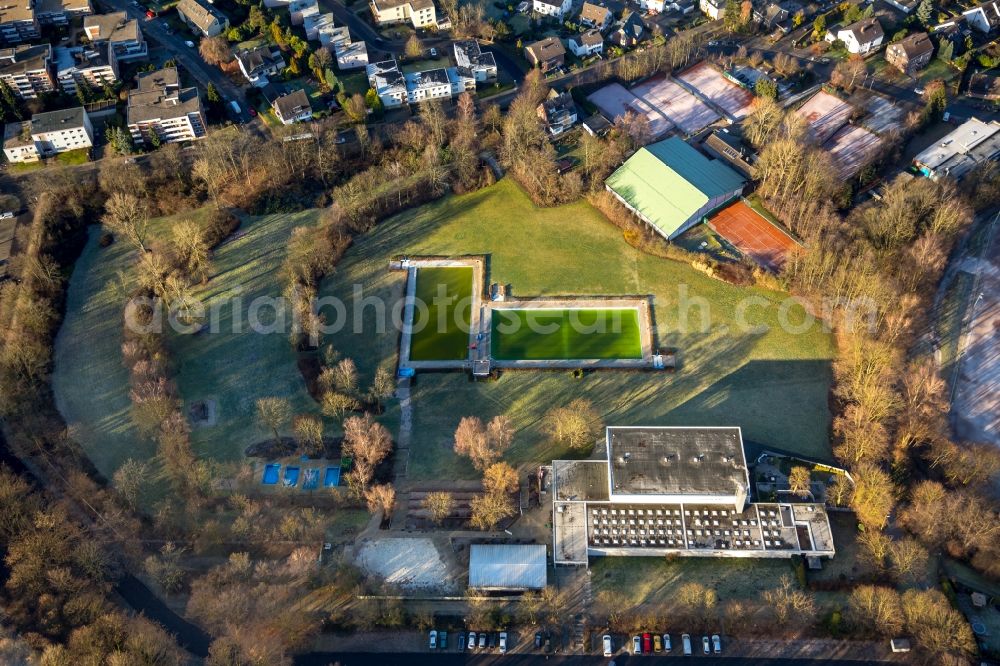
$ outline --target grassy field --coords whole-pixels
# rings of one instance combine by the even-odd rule
[[[538,209],[511,180],[505,179],[492,187],[467,195],[448,198],[389,219],[354,244],[333,275],[321,285],[320,295],[344,300],[344,326],[328,338],[340,352],[354,359],[362,373],[372,373],[378,364],[392,362],[398,351],[399,333],[378,316],[378,307],[362,307],[354,301],[359,293],[389,308],[403,296],[403,272],[387,270],[391,256],[487,254],[487,281],[512,285],[513,296],[616,295],[653,295],[654,345],[677,347],[680,366],[676,373],[625,371],[593,372],[578,380],[568,371],[507,371],[497,381],[474,382],[464,373],[419,374],[412,392],[414,410],[409,477],[417,479],[437,478],[445,470],[456,478],[475,478],[475,470],[458,460],[452,450],[452,437],[460,417],[474,414],[486,420],[501,412],[510,415],[519,432],[507,458],[514,463],[535,463],[568,453],[548,441],[539,426],[546,410],[581,396],[592,401],[609,425],[741,425],[744,439],[808,457],[829,460],[827,392],[831,378],[832,339],[819,323],[793,328],[804,321],[803,309],[782,293],[736,287],[708,277],[685,264],[643,254],[624,242],[621,232],[584,201],[556,208]]]
[[[467,358],[469,353],[469,326],[472,305],[473,271],[472,267],[422,267],[417,269],[415,294],[416,302],[426,305],[426,318],[421,326],[423,315],[415,314],[414,331],[411,340],[410,358],[415,361],[434,360],[462,360]]]
[[[634,309],[514,310],[494,310],[492,319],[491,352],[493,358],[501,360],[634,359],[642,357],[638,311]]]
[[[171,369],[186,410],[196,401],[212,405],[213,420],[192,425],[192,443],[198,455],[217,461],[239,461],[246,446],[269,436],[255,424],[255,401],[262,396],[283,396],[289,399],[294,413],[318,412],[318,407],[308,394],[283,325],[279,325],[274,308],[255,299],[281,296],[283,285],[280,268],[287,240],[294,227],[315,222],[315,211],[245,219],[235,237],[216,249],[209,281],[195,289],[193,295],[203,303],[215,324],[196,334],[180,334],[167,327],[168,345],[173,365]],[[125,298],[134,288],[134,252],[122,241],[102,249],[97,242],[101,231],[95,224],[88,243],[76,265],[69,286],[65,320],[56,343],[53,383],[57,404],[75,436],[101,472],[109,476],[129,457],[145,460],[155,457],[155,443],[139,436],[131,425],[128,374],[121,361],[122,315]],[[152,221],[150,237],[162,239],[173,222],[181,218],[202,219],[210,208]],[[398,420],[398,412],[390,410],[385,416],[392,428]],[[263,328],[261,334],[252,330],[255,319]]]

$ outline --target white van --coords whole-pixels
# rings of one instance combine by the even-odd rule
[[[691,639],[690,635],[686,633],[682,635],[682,640],[683,652],[684,656],[692,656],[692,648]]]

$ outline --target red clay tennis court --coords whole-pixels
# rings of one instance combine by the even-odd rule
[[[718,212],[709,222],[709,226],[717,233],[735,246],[739,251],[748,256],[766,269],[777,272],[785,262],[788,253],[798,247],[798,243],[792,238],[743,202],[739,201]]]

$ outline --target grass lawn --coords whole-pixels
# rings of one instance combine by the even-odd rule
[[[937,333],[940,343],[940,351],[939,366],[945,378],[950,384],[953,376],[954,365],[958,357],[962,328],[970,305],[972,292],[975,282],[975,276],[964,271],[958,271],[946,289],[937,317]]]
[[[803,321],[803,310],[781,293],[733,286],[706,276],[686,264],[646,255],[625,243],[621,232],[585,201],[554,208],[536,208],[512,180],[503,178],[497,185],[467,195],[450,197],[390,218],[356,241],[331,277],[321,285],[320,296],[336,296],[344,301],[345,326],[328,338],[341,353],[354,359],[363,375],[397,357],[399,332],[379,320],[376,309],[353,304],[358,292],[391,308],[403,295],[404,274],[387,270],[392,256],[487,254],[488,281],[511,284],[515,297],[582,295],[653,295],[654,344],[677,348],[680,367],[675,374],[637,371],[596,371],[576,380],[569,371],[509,371],[496,381],[474,382],[463,373],[420,373],[411,393],[414,409],[409,478],[434,479],[445,470],[454,478],[476,478],[476,470],[458,460],[452,450],[453,433],[462,415],[476,415],[486,420],[499,413],[509,414],[519,432],[507,457],[513,464],[534,463],[569,454],[546,438],[540,426],[544,413],[579,396],[591,400],[609,425],[741,425],[744,439],[810,458],[830,461],[828,395],[832,338],[817,322],[798,330],[791,328]],[[738,316],[741,303],[746,311],[745,322]]]
[[[283,282],[280,269],[287,240],[294,227],[315,222],[316,211],[246,218],[236,236],[215,250],[210,280],[192,291],[210,313],[217,310],[216,325],[200,333],[185,335],[167,329],[172,369],[185,409],[197,400],[214,404],[215,422],[192,425],[191,438],[197,455],[221,462],[240,460],[245,447],[268,436],[255,423],[255,401],[264,396],[284,396],[291,402],[293,413],[319,412],[296,366],[296,356],[282,327],[276,325],[275,309],[254,299],[281,297]],[[102,230],[95,224],[88,243],[74,269],[68,291],[65,321],[56,342],[53,386],[58,407],[84,449],[100,471],[109,477],[129,457],[148,461],[155,457],[155,443],[138,435],[131,423],[128,374],[121,361],[122,317],[125,297],[135,288],[134,253],[123,241],[102,249],[97,242]],[[212,211],[208,208],[151,221],[150,237],[163,238],[174,221],[186,218],[199,220]],[[392,428],[398,421],[398,409],[390,408],[384,417]],[[260,324],[273,330],[259,334],[250,328],[255,316]]]
[[[494,310],[492,319],[491,352],[493,358],[500,360],[627,359],[642,358],[638,311],[634,309],[610,309],[510,310]]]
[[[417,269],[415,297],[417,302],[426,305],[426,320],[420,312],[415,313],[414,332],[411,341],[410,358],[415,361],[436,360],[462,360],[467,358],[469,353],[469,332],[472,303],[473,271],[472,267],[422,267]]]
[[[78,165],[83,164],[89,161],[89,149],[85,148],[59,153],[54,160],[63,165]]]
[[[370,86],[365,74],[365,70],[360,70],[338,71],[336,75],[346,95],[360,94],[364,95],[368,90]]]
[[[698,583],[717,591],[719,606],[732,599],[758,599],[765,590],[776,588],[783,573],[795,580],[794,570],[789,560],[779,559],[725,558],[720,559],[689,557],[670,559],[659,557],[599,557],[589,560],[594,594],[599,603],[604,599],[620,601],[623,606],[632,607],[643,605],[669,607],[679,588],[686,583]]]

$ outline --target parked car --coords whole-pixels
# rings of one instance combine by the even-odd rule
[[[663,638],[664,650],[668,652],[672,650],[672,645],[670,636],[669,632],[665,634],[663,634]]]
[[[476,647],[476,643],[477,637],[476,632],[470,631],[468,635],[468,649],[472,650]]]
[[[254,107],[250,106],[248,109],[248,114],[249,112],[250,116],[255,117],[259,114],[258,113]]]
[[[438,635],[436,630],[431,630],[429,633],[429,648],[433,650],[437,648],[437,641]]]
[[[925,91],[926,90],[922,87],[918,87],[914,88],[913,92],[918,95],[924,95]]]
[[[458,645],[458,650],[461,652],[465,650],[466,636],[464,632],[459,634]]]
[[[650,633],[647,632],[643,634],[643,643],[642,647],[644,653],[648,654],[652,654],[652,646],[651,637]]]
[[[430,53],[431,57],[436,58],[438,57],[438,52],[436,48],[432,47],[431,49],[430,47]]]
[[[480,632],[478,639],[478,645],[479,649],[486,649],[486,644],[487,634],[484,632]]]
[[[711,636],[713,646],[713,650],[715,654],[719,654],[722,652],[721,641],[720,636],[717,634]]]
[[[534,641],[534,645],[536,649],[540,649],[542,645],[542,633],[540,632],[536,632]]]
[[[604,635],[602,639],[603,645],[603,656],[608,657],[613,656],[613,646],[612,639],[610,635]]]
[[[547,654],[551,652],[551,637],[549,633],[545,633],[544,650]]]
[[[14,217],[15,216],[13,211],[5,211],[2,213],[0,213],[0,219],[10,219]]]
[[[499,650],[500,654],[505,654],[507,651],[507,644],[508,636],[507,632],[500,632],[499,637]]]
[[[495,645],[495,635],[491,631],[488,635],[487,648],[491,650],[494,649]]]
[[[653,651],[657,653],[662,652],[663,648],[662,645],[661,636],[658,634],[654,634],[653,639]]]
[[[195,45],[192,41],[188,40],[185,40],[185,45],[190,48],[194,48],[196,46]]]
[[[702,642],[703,650],[704,654],[710,654],[710,642],[708,636],[703,636]]]
[[[632,650],[633,654],[638,655],[642,653],[641,646],[641,637],[638,635],[634,635],[632,642]]]
[[[692,656],[692,646],[691,639],[690,635],[686,633],[682,635],[682,640],[683,654],[686,656]]]
[[[439,649],[447,649],[447,631],[441,631],[438,635],[438,639]]]

